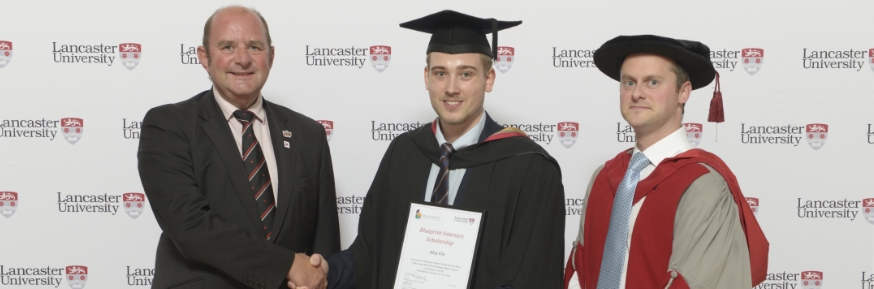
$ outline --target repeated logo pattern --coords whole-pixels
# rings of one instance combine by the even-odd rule
[[[702,138],[703,130],[703,125],[699,123],[684,123],[685,131],[686,129],[688,139],[693,145],[697,147],[700,142]]]
[[[326,136],[329,143],[333,135],[334,129],[334,122],[329,120],[316,120],[321,124],[322,124],[326,132]]]
[[[751,75],[756,74],[761,68],[763,64],[764,54],[764,49],[758,48],[745,48],[741,50],[741,52],[744,70]]]
[[[391,47],[386,45],[376,45],[370,47],[371,63],[374,68],[379,72],[383,72],[389,66],[391,59]]]
[[[137,67],[139,63],[142,56],[142,45],[135,43],[123,43],[119,45],[119,57],[124,67],[128,69],[128,70],[132,70]]]
[[[505,73],[509,71],[513,64],[515,60],[515,50],[513,47],[505,46],[499,46],[497,50],[496,61],[495,59],[494,65],[500,72]]]
[[[61,118],[61,125],[64,138],[66,140],[71,144],[75,144],[81,139],[83,132],[84,121],[80,118]]]
[[[12,42],[10,41],[0,40],[0,68],[3,68],[8,65],[11,60],[13,53]]]
[[[88,270],[87,266],[77,265],[66,266],[66,276],[68,285],[73,289],[82,289],[86,285],[88,278]]]
[[[578,138],[579,134],[579,123],[575,122],[559,122],[557,125],[557,132],[560,142],[564,147],[569,148],[574,145]]]
[[[806,125],[806,136],[809,146],[815,150],[822,148],[827,140],[828,132],[828,124],[815,123]]]
[[[11,217],[16,211],[19,204],[18,193],[9,191],[0,191],[0,214],[7,218]]]

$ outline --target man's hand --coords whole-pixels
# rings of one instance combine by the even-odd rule
[[[329,266],[328,262],[324,259],[322,255],[315,253],[310,258],[310,264],[313,266],[321,269],[325,275],[327,277],[329,270]]]
[[[306,255],[301,253],[297,253],[292,266],[287,276],[288,282],[288,286],[293,289],[326,289],[327,285],[327,264],[320,255],[310,258]],[[319,268],[319,264],[324,264],[324,268]],[[311,265],[316,261],[317,265]],[[308,259],[310,264],[306,264]]]

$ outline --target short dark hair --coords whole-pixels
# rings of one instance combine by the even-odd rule
[[[229,6],[218,9],[209,17],[204,26],[203,32],[202,43],[205,49],[207,56],[209,56],[209,36],[211,29],[212,22],[216,14],[220,11],[227,8],[235,7],[244,9],[254,13],[259,17],[261,21],[264,26],[267,40],[268,47],[272,46],[272,40],[269,32],[269,28],[267,23],[265,19],[261,13],[256,10],[252,8],[247,8],[239,6]]]
[[[487,75],[493,65],[493,61],[491,57],[485,54],[479,54],[481,63],[482,63],[484,72],[483,71],[484,75]],[[427,52],[426,59],[426,64],[430,69],[430,58],[431,54]]]

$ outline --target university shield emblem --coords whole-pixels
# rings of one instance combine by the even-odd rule
[[[763,64],[764,50],[760,48],[745,48],[741,50],[742,58],[743,65],[744,69],[748,74],[753,75],[758,72],[761,68]]]
[[[497,56],[494,65],[500,72],[505,73],[510,70],[515,60],[515,50],[513,47],[505,46],[499,46],[497,50]]]
[[[326,132],[326,136],[328,141],[330,141],[332,137],[333,133],[333,128],[334,126],[333,121],[327,120],[318,120],[317,122],[321,123],[323,126]]]
[[[569,148],[574,145],[579,135],[579,124],[576,122],[559,122],[557,125],[557,134],[559,138],[560,143],[567,148]]]
[[[12,55],[13,53],[12,46],[12,42],[10,41],[0,40],[0,68],[2,68],[6,66],[11,60]]]
[[[130,70],[136,68],[142,56],[142,48],[140,44],[132,43],[123,43],[119,45],[119,57],[124,67]]]
[[[825,143],[827,139],[828,131],[828,124],[807,124],[806,127],[806,137],[809,144],[814,150],[820,149]]]
[[[686,129],[688,139],[693,145],[697,147],[701,140],[703,131],[703,125],[699,123],[684,123],[685,131]]]
[[[870,48],[872,49],[869,49],[869,57],[868,55],[869,61],[869,66],[874,72],[874,48]],[[2,64],[0,64],[0,68],[2,68]]]
[[[19,203],[18,196],[17,192],[4,191],[0,191],[0,212],[3,216],[8,218],[12,216],[15,212]]]
[[[71,144],[75,144],[81,139],[83,132],[83,119],[79,118],[61,118],[61,128],[64,138]]]
[[[379,72],[383,72],[389,66],[391,59],[391,46],[383,45],[370,46],[371,63],[374,68]]]
[[[133,192],[129,193],[123,193],[123,202],[126,213],[132,218],[135,219],[139,217],[142,213],[145,205],[145,195],[142,193],[136,193]]]
[[[823,273],[820,271],[803,271],[801,274],[801,283],[803,289],[819,289],[822,287],[823,279]]]
[[[759,199],[756,198],[746,197],[746,201],[754,215],[757,215],[757,213],[759,209]]]
[[[863,214],[865,218],[870,224],[874,224],[874,198],[867,198],[862,201],[863,206],[862,209]]]
[[[86,266],[76,265],[66,266],[66,276],[68,285],[73,289],[81,289],[86,285],[88,272],[86,271],[88,270]]]

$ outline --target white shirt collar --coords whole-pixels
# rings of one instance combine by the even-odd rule
[[[217,102],[225,117],[225,119],[229,121],[233,118],[233,113],[240,108],[238,108],[223,98],[221,94],[213,87],[213,91]],[[263,96],[259,95],[259,96],[255,103],[247,109],[250,111],[256,116],[256,118],[262,122],[266,119],[266,114],[263,108]]]
[[[660,140],[651,146],[645,151],[643,151],[644,155],[649,159],[652,165],[656,166],[664,159],[675,156],[681,153],[693,148],[693,146],[689,141],[685,128],[682,125],[679,129]],[[640,152],[640,151],[636,143],[632,153]]]
[[[463,148],[477,143],[480,136],[484,128],[486,116],[486,112],[484,111],[481,116],[479,122],[470,130],[456,140],[452,145],[455,150],[459,150]],[[444,137],[440,128],[440,123],[438,120],[437,124],[437,128],[435,136],[439,145],[441,145],[447,141]]]

